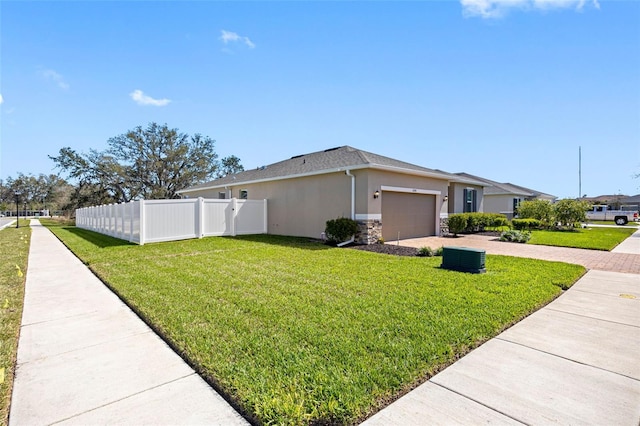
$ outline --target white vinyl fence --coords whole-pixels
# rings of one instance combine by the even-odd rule
[[[82,228],[139,244],[186,239],[202,238],[208,236],[229,236],[267,233],[267,200],[210,199],[198,198],[194,199],[144,200],[118,204],[112,204],[76,209],[76,226]]]

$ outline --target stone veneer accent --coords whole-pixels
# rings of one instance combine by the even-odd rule
[[[355,238],[355,242],[359,244],[376,244],[382,237],[382,221],[378,219],[369,219],[365,220],[357,220],[358,227],[358,231]]]

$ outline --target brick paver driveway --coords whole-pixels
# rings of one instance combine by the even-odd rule
[[[498,241],[496,237],[476,235],[465,235],[455,238],[430,237],[401,240],[398,245],[418,248],[428,246],[434,249],[444,246],[454,246],[484,249],[487,254],[505,255],[563,262],[583,265],[587,268],[605,271],[640,274],[640,253],[618,253],[601,251],[537,245],[502,242]],[[395,241],[387,244],[397,244]],[[633,236],[637,238],[638,233]]]

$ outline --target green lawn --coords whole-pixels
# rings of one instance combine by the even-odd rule
[[[608,225],[623,226],[636,227],[640,225],[640,222],[629,222],[625,225],[617,225],[613,220],[609,221],[599,221],[595,220],[593,221],[587,221],[587,224],[595,224]]]
[[[578,229],[567,231],[534,230],[528,244],[533,244],[598,250],[609,251],[623,241],[638,229],[633,227],[606,228],[595,227],[593,228]]]
[[[245,414],[264,424],[355,423],[376,411],[400,393],[421,382],[472,349],[559,295],[585,272],[581,266],[519,258],[487,256],[487,274],[466,274],[439,269],[441,258],[396,257],[355,250],[332,248],[304,239],[272,236],[212,238],[138,246],[72,227],[53,226],[52,230],[87,264],[175,347],[203,376],[243,408]]]
[[[8,417],[18,341],[24,297],[24,288],[31,231],[27,221],[21,219],[19,230],[13,226],[0,230],[0,365],[0,425],[8,425]]]

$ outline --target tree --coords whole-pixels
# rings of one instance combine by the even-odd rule
[[[4,182],[0,181],[0,211],[13,210],[15,207],[15,196],[16,192],[20,193],[20,198],[21,210],[26,204],[27,210],[57,210],[64,209],[68,202],[71,186],[63,179],[55,175],[45,175],[41,174],[36,177],[32,175],[25,175],[20,172],[16,178],[10,177]]]
[[[589,208],[589,203],[583,201],[579,201],[571,199],[562,199],[553,205],[554,221],[565,227],[574,227],[581,222],[586,221],[586,212]]]
[[[156,199],[177,198],[177,191],[213,178],[220,168],[214,148],[215,141],[208,137],[197,134],[190,136],[175,129],[171,129],[165,124],[150,123],[146,128],[138,127],[108,140],[108,149],[103,152],[92,150],[87,154],[80,154],[68,147],[62,148],[57,157],[50,156],[58,168],[67,173],[69,177],[78,181],[75,197],[76,202],[86,205],[99,204],[105,202],[126,202],[137,198]],[[229,160],[229,167],[242,167],[237,160],[237,165],[233,160]]]
[[[244,167],[242,166],[238,157],[232,155],[221,160],[220,168],[217,174],[217,178],[221,178],[226,176],[230,174],[235,174],[244,171]]]
[[[522,201],[518,207],[518,218],[525,219],[529,218],[539,220],[543,225],[547,227],[551,226],[553,219],[553,206],[550,201],[537,199],[535,200]]]

